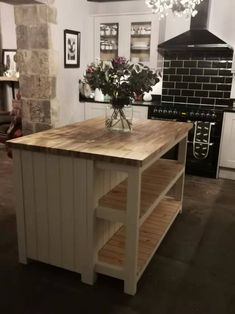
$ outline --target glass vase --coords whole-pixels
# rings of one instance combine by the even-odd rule
[[[113,106],[112,104],[108,104],[106,107],[106,117],[105,122],[106,128],[112,131],[129,132],[133,131],[132,130],[133,109],[132,105],[131,104],[120,106]]]

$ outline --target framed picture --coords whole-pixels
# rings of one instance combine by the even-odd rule
[[[67,68],[79,68],[80,64],[80,32],[69,30],[65,29],[67,30],[64,30],[64,67]]]
[[[16,73],[17,72],[16,65],[15,60],[14,62],[14,57],[16,53],[16,50],[7,49],[3,49],[2,52],[2,63],[4,67],[5,71],[8,71],[12,73]]]

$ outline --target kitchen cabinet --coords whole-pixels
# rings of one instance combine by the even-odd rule
[[[85,108],[85,120],[93,118],[100,116],[104,116],[105,114],[106,103],[87,102],[84,104]],[[148,107],[146,106],[138,106],[134,105],[133,108],[133,118],[136,119],[140,119],[144,120],[148,118]]]
[[[138,15],[95,17],[95,52],[94,59],[98,58],[102,60],[108,61],[117,56],[123,56],[132,61],[133,62],[141,62],[153,68],[156,68],[157,60],[157,50],[159,27],[159,22],[154,15],[144,14]]]
[[[148,119],[148,107],[146,106],[133,106],[133,118],[135,119],[139,119],[143,120]]]
[[[106,104],[104,103],[89,102],[85,102],[84,104],[85,108],[84,107],[85,116],[85,120],[93,118],[100,116],[105,116],[105,110]]]
[[[221,136],[220,155],[219,166],[220,168],[219,173],[219,177],[227,178],[231,179],[235,179],[235,144],[234,146],[235,140],[235,112],[225,112],[224,115],[223,121],[222,138]]]
[[[15,187],[19,261],[26,264],[29,258],[76,272],[81,274],[82,281],[89,284],[94,284],[97,272],[124,280],[124,291],[132,295],[136,294],[137,283],[173,222],[182,209],[187,135],[193,124],[189,123],[145,120],[136,122],[136,132],[124,133],[107,132],[104,126],[104,118],[101,117],[43,132],[43,136],[38,133],[12,140],[8,143],[13,148],[14,177]],[[161,159],[162,155],[177,144],[178,148],[178,160]]]
[[[120,19],[116,17],[107,17],[103,19],[98,17],[95,21],[95,58],[98,58],[102,60],[107,61],[111,60],[119,55],[123,55],[121,51],[121,49],[119,45],[120,40],[119,42],[120,35],[123,36],[123,35],[119,33],[122,32],[122,27],[120,30]]]

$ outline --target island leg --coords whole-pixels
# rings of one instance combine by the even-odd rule
[[[187,144],[187,137],[184,137],[179,144],[178,149],[178,161],[184,165],[184,167],[186,162]],[[176,192],[176,200],[181,201],[182,203],[183,199],[184,186],[185,174],[185,170],[184,172],[178,180],[176,184],[175,190]],[[182,207],[180,212],[182,213]]]
[[[126,236],[125,259],[125,268],[124,283],[124,292],[131,295],[135,295],[137,287],[137,264],[138,260],[139,230],[139,224],[140,202],[141,180],[141,174],[138,168],[133,168],[128,171],[128,191],[127,200],[126,223]]]

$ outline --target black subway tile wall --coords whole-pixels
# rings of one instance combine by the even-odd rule
[[[184,54],[180,53],[168,53],[164,60],[163,83],[162,102],[186,103],[199,104],[222,105],[230,105],[230,96],[232,81],[232,75],[231,71],[232,63],[232,54],[221,53],[189,52],[185,52]]]

